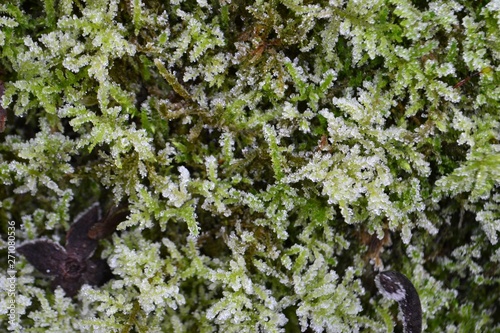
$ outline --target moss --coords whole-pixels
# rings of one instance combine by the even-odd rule
[[[382,265],[410,276],[422,298],[425,332],[496,332],[500,330],[497,301],[500,294],[498,234],[500,230],[499,71],[500,9],[496,1],[297,1],[109,0],[16,1],[0,6],[0,78],[6,88],[1,102],[7,111],[6,129],[0,136],[1,253],[8,254],[8,221],[16,221],[15,244],[42,237],[61,241],[75,215],[94,201],[127,203],[130,213],[113,236],[100,242],[99,255],[107,261],[116,277],[101,288],[84,286],[75,300],[64,296],[62,289],[51,290],[47,278],[37,273],[23,257],[16,260],[17,328],[8,323],[6,299],[0,300],[1,328],[23,331],[86,332],[214,332],[388,332],[399,324],[394,309],[378,295],[372,279]],[[6,287],[8,261],[2,261],[0,277]]]

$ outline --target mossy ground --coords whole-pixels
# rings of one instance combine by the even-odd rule
[[[0,187],[1,254],[8,254],[8,221],[16,222],[16,243],[43,237],[62,242],[74,216],[97,199],[107,207],[118,202],[127,203],[131,213],[111,238],[101,241],[98,256],[106,259],[116,277],[101,288],[85,286],[75,300],[65,297],[61,289],[51,291],[49,281],[21,257],[16,260],[17,327],[8,324],[6,299],[0,299],[0,328],[32,332],[398,332],[397,308],[377,294],[373,281],[376,266],[398,270],[412,279],[422,299],[425,332],[500,332],[500,251],[497,239],[500,228],[500,71],[500,1],[332,0],[328,1],[80,0],[14,1],[0,5],[0,78],[6,87],[2,101],[8,113],[5,132],[0,135]],[[1,261],[0,285],[5,291],[7,262]]]

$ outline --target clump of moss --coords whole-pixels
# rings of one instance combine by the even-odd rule
[[[374,270],[388,267],[410,276],[422,298],[425,332],[492,332],[500,330],[497,302],[500,291],[498,238],[500,213],[499,84],[500,9],[498,2],[468,1],[291,1],[118,0],[50,1],[18,0],[0,7],[0,77],[6,88],[1,102],[8,112],[5,132],[0,137],[0,195],[2,235],[8,221],[16,221],[16,243],[43,237],[61,242],[75,214],[96,200],[109,204],[125,202],[131,213],[111,238],[100,241],[99,254],[113,270],[114,279],[100,288],[84,286],[73,301],[60,289],[52,293],[47,280],[22,258],[17,259],[17,319],[14,326],[7,321],[7,300],[0,300],[1,328],[24,331],[167,332],[326,332],[392,332],[398,321],[392,308],[375,293]],[[6,262],[1,262],[0,280],[6,281]],[[8,253],[7,238],[2,236],[0,252]]]

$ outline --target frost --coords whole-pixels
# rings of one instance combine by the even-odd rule
[[[0,166],[2,220],[16,222],[16,243],[42,237],[62,242],[74,210],[93,201],[127,206],[129,214],[110,237],[100,240],[97,254],[108,262],[115,277],[103,286],[85,287],[73,302],[59,290],[51,293],[48,280],[36,275],[23,260],[16,261],[18,307],[22,331],[87,332],[131,331],[172,332],[385,332],[393,330],[397,316],[393,308],[376,294],[370,272],[382,265],[409,275],[420,293],[424,310],[424,328],[430,332],[490,332],[499,326],[495,308],[498,291],[498,263],[500,159],[498,105],[499,1],[347,1],[307,2],[299,0],[213,3],[205,0],[145,1],[81,1],[78,5],[63,0],[47,1],[36,7],[0,5],[1,97],[0,124],[2,128]],[[0,331],[8,329],[5,314],[0,314]],[[9,240],[2,236],[0,248],[7,250]]]
[[[500,11],[500,2],[498,0],[494,0],[492,1],[486,5],[486,9],[487,8],[492,11]]]

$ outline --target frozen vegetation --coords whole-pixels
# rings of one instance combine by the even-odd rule
[[[130,213],[111,236],[101,240],[95,256],[106,260],[115,277],[101,287],[84,285],[75,298],[66,297],[61,287],[52,292],[50,281],[20,255],[15,263],[18,327],[8,324],[6,297],[0,297],[0,332],[11,328],[24,332],[400,332],[396,305],[380,296],[373,281],[377,269],[397,270],[410,278],[421,296],[424,332],[500,332],[500,29],[500,0],[341,0],[319,1],[293,0],[248,1],[238,0],[11,0],[0,5],[0,78],[6,88],[1,101],[8,114],[4,132],[0,134],[0,253],[7,258],[7,221],[16,221],[16,245],[42,237],[61,244],[75,216],[96,201],[128,204]],[[7,289],[7,259],[1,261],[0,282],[2,293]]]

